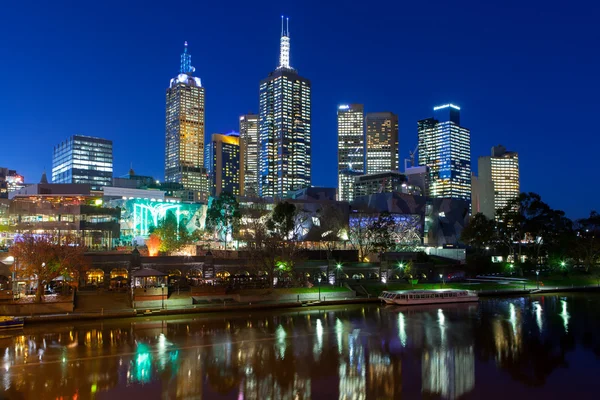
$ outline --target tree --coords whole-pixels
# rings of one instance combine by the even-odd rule
[[[25,278],[34,279],[37,284],[35,301],[39,303],[43,300],[44,287],[58,277],[70,278],[78,280],[86,263],[84,256],[85,249],[78,240],[69,235],[57,236],[51,234],[45,235],[38,235],[26,234],[15,242],[11,248],[12,253],[17,261],[13,267],[18,274]]]
[[[211,198],[210,204],[207,212],[206,223],[206,227],[209,231],[213,231],[219,239],[223,241],[226,249],[228,240],[236,234],[241,216],[239,208],[239,204],[235,196],[229,192],[224,192],[217,198]]]
[[[544,262],[554,249],[561,248],[560,244],[565,242],[572,233],[572,223],[561,210],[555,210],[542,201],[540,196],[535,193],[523,193],[498,212],[498,236],[502,245],[513,255],[519,264],[523,255],[527,256],[529,261],[536,267]]]
[[[359,260],[364,262],[369,254],[374,253],[382,253],[394,246],[394,242],[393,235],[395,224],[394,218],[387,212],[380,213],[376,216],[363,209],[351,216],[350,221],[350,230],[349,239],[351,244],[359,253]]]
[[[151,235],[153,234],[159,237],[160,241],[160,251],[167,253],[175,252],[185,245],[190,243],[191,239],[186,227],[186,221],[182,219],[180,222],[172,211],[167,211],[165,217],[158,222],[158,226],[152,230]]]
[[[316,230],[319,236],[318,238],[325,248],[328,263],[327,266],[327,276],[329,276],[329,269],[333,262],[333,253],[338,247],[343,233],[347,232],[348,222],[344,212],[338,204],[327,204],[317,211],[319,226]]]
[[[152,233],[146,241],[146,245],[148,249],[149,255],[150,256],[152,257],[158,255],[158,252],[161,246],[162,242],[161,238],[155,233]]]
[[[488,219],[483,213],[477,213],[471,217],[468,224],[463,230],[461,234],[461,241],[465,244],[473,248],[477,253],[481,253],[485,249],[494,245],[496,234],[496,227],[494,219]]]
[[[577,220],[576,231],[577,235],[574,241],[575,245],[573,249],[573,256],[575,260],[581,260],[586,272],[590,272],[592,268],[596,266],[600,261],[600,215],[596,211],[592,211],[589,217]]]

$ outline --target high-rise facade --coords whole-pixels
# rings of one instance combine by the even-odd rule
[[[52,183],[71,183],[90,184],[92,190],[100,190],[105,186],[111,186],[113,177],[113,145],[111,140],[80,135],[74,135],[53,148],[52,175]]]
[[[370,174],[391,171],[398,171],[398,116],[391,112],[377,112],[375,113],[367,113],[366,118],[366,172]]]
[[[354,196],[354,177],[365,172],[364,158],[365,154],[364,148],[365,144],[364,140],[365,136],[364,125],[364,106],[360,104],[339,105],[337,114],[338,152],[338,200],[343,201],[352,201]]]
[[[244,192],[245,196],[255,197],[258,196],[258,136],[259,116],[256,114],[247,114],[240,117],[240,137],[244,142],[244,155],[243,153],[244,163],[243,167],[244,173]]]
[[[244,141],[236,134],[231,133],[226,135],[222,134],[213,134],[211,140],[210,148],[212,168],[211,178],[212,180],[213,194],[218,196],[223,192],[228,192],[238,196],[244,196],[244,172],[243,168],[244,162]]]
[[[520,192],[520,186],[519,163],[518,153],[506,150],[505,146],[500,145],[492,147],[490,156],[479,157],[478,162],[479,181],[478,194],[478,199],[477,210],[474,206],[474,212],[481,212],[489,218],[493,218],[497,217],[497,211],[507,206],[509,202],[519,196]]]
[[[207,180],[204,165],[205,110],[205,91],[200,78],[193,76],[195,69],[191,64],[191,56],[188,52],[186,41],[184,51],[181,57],[180,73],[172,79],[166,93],[166,138],[165,161],[165,181],[182,184],[185,190],[194,191],[206,191]]]
[[[285,197],[288,192],[310,187],[311,181],[311,85],[309,80],[302,77],[290,66],[290,47],[289,24],[285,25],[282,17],[282,30],[280,42],[280,57],[279,66],[265,79],[260,82],[259,102],[258,193],[262,197]]]
[[[471,171],[470,148],[470,130],[460,125],[460,108],[452,104],[434,107],[434,117],[418,121],[418,143],[419,165],[429,167],[429,186],[427,195],[434,198],[453,198],[471,201]]]

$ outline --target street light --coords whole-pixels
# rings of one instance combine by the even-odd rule
[[[561,261],[560,266],[563,268],[567,267],[566,266],[566,262],[565,261]]]
[[[321,300],[321,279],[322,279],[319,275],[318,279],[319,287],[319,303]]]
[[[161,283],[161,295],[162,305],[162,309],[164,309],[164,293],[165,283],[163,283],[165,282]]]
[[[537,286],[538,291],[539,289],[539,275],[540,271],[538,270],[536,270],[536,274]]]
[[[336,266],[336,285],[339,285],[339,272],[342,267],[342,266],[339,262]]]
[[[442,288],[443,286],[443,282],[444,284],[443,279],[443,274],[439,274],[439,275],[441,282]]]

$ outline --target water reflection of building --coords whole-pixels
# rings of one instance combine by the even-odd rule
[[[475,367],[473,346],[469,347],[459,348],[445,350],[441,348],[429,351],[425,350],[422,356],[422,388],[423,392],[439,394],[444,398],[455,399],[473,390],[475,382]]]
[[[351,333],[346,333],[348,336],[348,349],[347,358],[342,355],[339,362],[339,400],[357,400],[366,399],[366,369],[364,349],[360,340],[360,330],[356,329]]]
[[[401,364],[399,360],[393,361],[389,355],[377,353],[370,350],[367,373],[368,375],[366,397],[369,399],[392,399],[399,398],[401,394],[401,387],[402,377]],[[374,347],[377,344],[373,343]]]

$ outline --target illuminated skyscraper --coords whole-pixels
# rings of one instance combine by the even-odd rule
[[[491,219],[495,217],[497,211],[507,206],[509,202],[519,196],[520,192],[519,160],[517,152],[508,152],[504,146],[498,145],[491,148],[491,156],[478,157],[478,170],[479,174],[476,200],[478,204],[473,204],[473,213],[481,212],[487,217]]]
[[[260,82],[259,129],[259,145],[258,156],[259,160],[258,183],[259,197],[283,197],[290,191],[310,187],[311,181],[311,86],[310,81],[298,75],[297,71],[290,66],[290,45],[289,24],[282,18],[282,27],[280,43],[280,57],[279,66],[265,79]]]
[[[244,163],[243,167],[244,173],[244,195],[254,197],[258,195],[258,126],[259,116],[255,114],[248,114],[240,117],[240,137],[244,142],[244,155],[243,153]]]
[[[244,195],[244,172],[242,167],[244,164],[244,141],[240,139],[239,134],[235,133],[225,134],[213,134],[210,146],[212,169],[211,178],[212,180],[213,194],[218,196],[223,192],[228,192],[237,196]]]
[[[196,68],[191,66],[191,56],[188,52],[186,41],[185,46],[181,59],[180,73],[170,81],[170,85],[166,93],[166,143],[165,176],[166,182],[173,182],[182,184],[185,190],[196,191],[203,191],[207,189],[206,173],[204,167],[205,103],[205,91],[202,86],[200,78],[192,76]]]
[[[470,149],[470,130],[460,126],[460,108],[452,104],[434,107],[434,117],[418,121],[418,143],[419,165],[429,167],[429,187],[427,195],[434,198],[453,198],[471,201],[471,172]]]
[[[354,196],[353,183],[354,185],[354,177],[365,172],[364,158],[365,154],[364,147],[364,108],[362,104],[351,104],[349,105],[340,105],[338,108],[337,118],[338,122],[338,200],[343,201],[352,201]]]
[[[112,185],[113,163],[112,141],[105,139],[80,135],[74,135],[53,148],[52,172],[52,183],[71,183],[90,184],[92,190],[101,190],[102,187]]]
[[[366,173],[370,174],[391,171],[398,171],[398,116],[391,112],[378,112],[376,113],[367,113],[366,118],[366,162],[367,164]]]

